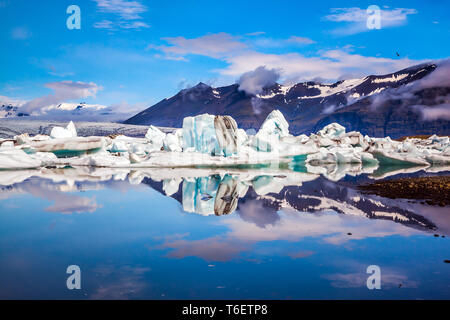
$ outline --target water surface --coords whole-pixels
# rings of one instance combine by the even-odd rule
[[[292,164],[287,168],[233,169],[152,169],[145,170],[74,168],[0,172],[0,297],[6,299],[326,299],[450,299],[450,264],[443,261],[450,258],[449,242],[450,224],[449,208],[432,206],[416,201],[384,198],[361,193],[356,186],[376,179],[436,174],[427,170],[404,168],[389,168],[369,173],[357,172],[350,167],[324,167],[314,171]],[[66,286],[66,267],[77,264],[81,270],[81,290],[68,290]],[[366,270],[371,264],[381,267],[381,290],[368,290],[366,283],[368,276]]]

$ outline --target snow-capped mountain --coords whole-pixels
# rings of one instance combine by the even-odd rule
[[[57,113],[62,114],[79,115],[87,113],[99,113],[108,108],[102,105],[87,104],[83,102],[79,103],[62,103],[58,104],[50,105],[40,110],[40,115],[44,115],[48,113]],[[8,118],[30,116],[30,114],[22,112],[20,108],[24,102],[0,102],[0,118]]]
[[[87,104],[83,102],[79,103],[62,103],[48,106],[42,110],[47,111],[57,110],[64,111],[77,111],[89,109],[89,110],[96,111],[102,110],[107,108],[107,106],[94,104]]]
[[[27,116],[29,115],[25,113],[21,113],[19,110],[19,107],[10,103],[1,103],[0,101],[0,118],[7,118],[18,117]]]
[[[42,120],[47,120],[62,121],[66,120],[83,121],[95,121],[112,122],[122,121],[130,114],[124,114],[118,113],[110,107],[98,104],[88,104],[84,102],[76,103],[71,103],[67,102],[49,105],[40,109],[38,112],[28,113],[23,112],[21,107],[26,101],[20,102],[8,101],[2,102],[0,99],[0,119],[5,118],[10,118],[27,117],[27,119]]]
[[[432,63],[412,67],[390,74],[377,76],[373,75],[358,79],[343,80],[332,84],[323,84],[315,82],[306,82],[289,85],[275,84],[265,88],[258,94],[249,94],[241,90],[238,84],[216,88],[200,83],[192,88],[183,90],[171,98],[162,101],[129,119],[124,123],[176,127],[181,127],[183,118],[204,113],[232,116],[243,129],[258,129],[269,113],[278,108],[289,122],[291,134],[312,133],[332,122],[338,122],[346,127],[350,131],[354,130],[373,136],[389,136],[393,138],[414,134],[450,134],[450,116],[446,119],[435,117],[425,117],[424,112],[436,106],[436,110],[447,103],[446,96],[450,96],[450,85],[429,84],[428,80],[432,75],[437,74],[435,70],[442,67]]]
[[[8,118],[19,117],[28,116],[28,114],[20,111],[20,106],[22,106],[26,101],[21,100],[7,97],[5,96],[0,96],[0,118]]]

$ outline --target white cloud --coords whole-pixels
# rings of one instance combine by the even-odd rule
[[[367,9],[355,7],[350,8],[335,8],[331,9],[331,14],[324,17],[324,20],[341,23],[346,23],[346,27],[333,30],[332,33],[340,35],[348,35],[367,31],[371,31],[367,27],[366,23],[368,18]],[[380,10],[381,18],[381,28],[385,28],[403,25],[407,22],[408,15],[418,14],[417,9],[401,8],[392,9],[386,8]]]
[[[171,58],[177,58],[192,54],[206,56],[214,58],[223,58],[227,56],[233,55],[233,53],[238,52],[246,48],[247,45],[239,41],[238,38],[226,33],[221,33],[213,34],[209,34],[196,38],[189,39],[184,37],[172,37],[162,38],[170,45],[168,46],[163,45],[156,48],[165,53],[166,57]],[[154,48],[154,46],[149,46],[149,48]]]
[[[417,85],[418,89],[423,89],[437,87],[450,87],[450,58],[440,60],[436,63],[438,67],[431,73],[426,76],[418,81]]]
[[[11,33],[12,38],[16,40],[25,40],[31,37],[32,34],[31,33],[26,27],[17,27],[13,29]]]
[[[444,103],[442,104],[433,106],[429,107],[430,106],[418,105],[412,107],[417,111],[421,113],[422,117],[422,119],[426,121],[443,120],[450,120],[450,103]]]
[[[121,28],[128,29],[135,29],[144,28],[148,28],[150,27],[147,23],[140,21],[132,21],[134,22],[126,23],[121,23],[120,26]]]
[[[94,25],[95,28],[104,29],[109,29],[113,28],[113,22],[109,20],[103,20],[99,22],[96,22]]]
[[[120,0],[94,0],[97,4],[98,8],[100,12],[111,13],[115,14],[119,16],[125,20],[129,20],[142,19],[141,14],[147,11],[146,7],[138,1]]]
[[[258,32],[247,33],[246,36],[257,36],[265,34],[267,32],[261,31],[256,31]]]
[[[397,71],[401,69],[422,62],[415,60],[411,60],[407,58],[393,60],[395,59],[375,57],[369,57],[356,54],[352,54],[342,50],[330,50],[319,52],[318,56],[307,57],[297,53],[272,54],[250,51],[237,55],[228,57],[224,60],[230,65],[224,69],[219,70],[220,73],[226,75],[237,76],[245,72],[253,70],[260,66],[265,66],[268,68],[280,69],[282,77],[289,81],[301,81],[319,78],[330,80],[361,77],[370,74],[384,74]]]
[[[315,214],[301,214],[291,209],[284,209],[280,214],[280,219],[276,224],[260,227],[253,223],[240,220],[241,219],[231,219],[224,222],[231,230],[226,234],[228,238],[243,241],[257,242],[264,241],[284,240],[289,241],[299,241],[304,238],[309,237],[321,237],[324,242],[336,245],[340,245],[348,241],[376,237],[376,238],[394,235],[411,236],[421,232],[400,224],[385,220],[372,220],[365,217],[346,215],[341,215],[329,212],[323,212]],[[346,235],[349,231],[354,234],[351,239]]]
[[[33,195],[33,196],[48,200],[53,202],[53,204],[45,209],[45,211],[63,214],[83,213],[87,212],[91,213],[102,207],[96,202],[95,198],[80,197],[80,196],[64,193],[57,189],[53,183],[48,181],[28,180],[18,185],[19,192],[25,192]]]
[[[280,76],[279,72],[275,69],[268,69],[264,66],[260,66],[254,70],[245,73],[240,77],[238,81],[239,85],[239,89],[246,92],[250,94],[258,94],[262,92],[263,88],[271,85],[275,84],[278,80]]]
[[[0,105],[6,104],[4,105],[20,106],[27,102],[24,100],[9,97],[0,95]]]
[[[222,69],[213,70],[224,76],[230,76],[237,77],[246,72],[252,71],[261,66],[271,69],[279,69],[283,79],[289,82],[309,80],[320,78],[332,81],[338,79],[360,77],[370,74],[384,74],[394,72],[404,68],[425,61],[411,60],[407,58],[397,59],[364,56],[349,52],[348,48],[320,51],[312,56],[305,56],[297,52],[291,52],[279,54],[260,52],[250,47],[252,43],[226,33],[204,35],[197,38],[189,39],[182,37],[164,38],[170,45],[157,46],[151,45],[147,48],[161,51],[165,59],[187,60],[186,56],[193,55],[206,56],[226,62],[228,66]],[[312,39],[297,37],[292,37],[287,40],[278,40],[308,43]]]
[[[56,104],[70,100],[85,98],[90,97],[95,97],[96,93],[103,88],[92,82],[88,83],[77,81],[79,82],[69,81],[63,81],[59,82],[47,83],[45,86],[48,88],[53,90],[55,93],[48,95],[42,97],[36,98],[26,103],[21,107],[21,111],[30,113],[35,112],[40,112],[44,108],[50,105]]]
[[[306,238],[318,238],[320,242],[340,246],[348,242],[370,238],[380,238],[398,235],[405,237],[421,234],[421,231],[387,220],[377,220],[359,216],[343,215],[331,212],[301,213],[293,209],[286,209],[279,212],[279,218],[273,220],[263,224],[254,223],[251,219],[243,219],[235,215],[222,222],[229,229],[223,234],[201,239],[189,239],[185,238],[166,241],[161,245],[159,249],[173,249],[168,253],[168,257],[179,258],[194,256],[210,261],[227,261],[238,258],[240,254],[254,248],[255,244],[271,241],[280,241],[299,242]],[[312,252],[287,252],[286,255],[294,258],[305,257]],[[353,235],[351,238],[346,234],[350,231]],[[265,211],[260,209],[258,213]],[[254,207],[249,210],[258,209]]]
[[[249,244],[236,241],[226,241],[218,236],[209,238],[191,241],[183,239],[171,241],[168,241],[161,246],[162,249],[169,248],[175,250],[168,252],[168,257],[175,258],[182,258],[195,256],[203,259],[207,261],[220,261],[225,262],[236,258],[241,252],[249,249]]]
[[[286,41],[288,42],[302,44],[313,44],[316,42],[311,39],[306,37],[292,36]]]
[[[350,8],[335,8],[331,9],[332,14],[325,16],[326,20],[338,22],[366,22],[367,18],[367,9],[363,9],[355,7]],[[416,14],[417,10],[414,9],[400,8],[389,10],[381,10],[382,20],[391,21],[403,21],[407,19],[407,15],[412,14]]]
[[[142,14],[147,12],[147,7],[143,5],[140,1],[120,0],[94,0],[97,4],[98,11],[102,13],[111,14],[117,18],[103,20],[94,24],[94,28],[113,30],[117,28],[132,29],[149,28],[148,24],[142,21]]]
[[[253,47],[270,48],[279,48],[297,46],[303,46],[312,44],[317,43],[309,38],[296,36],[292,36],[286,39],[281,39],[265,37],[258,37],[254,39],[250,39],[246,41]]]
[[[323,277],[331,281],[331,286],[338,288],[357,288],[366,287],[367,277],[369,276],[366,272],[366,266],[361,264],[359,272],[349,273],[340,273],[324,275]],[[404,271],[400,272],[396,270],[391,268],[387,268],[383,266],[382,268],[381,287],[384,288],[389,288],[398,287],[400,283],[403,288],[415,288],[418,286],[418,282],[415,281],[408,278],[408,276]]]
[[[148,282],[145,278],[146,274],[152,269],[138,266],[136,267],[124,266],[118,267],[109,265],[97,267],[94,271],[96,276],[93,285],[96,288],[90,296],[91,299],[98,300],[102,300],[106,299],[111,300],[124,300],[133,298],[135,299],[141,296],[143,291],[147,288]]]
[[[145,109],[149,107],[150,103],[144,102],[131,104],[125,101],[121,101],[120,103],[115,103],[109,106],[109,110],[110,108],[114,113],[132,115]]]
[[[424,77],[406,86],[401,86],[397,88],[389,88],[372,97],[372,102],[371,106],[374,110],[385,104],[392,100],[402,101],[402,105],[410,108],[421,115],[422,120],[431,121],[442,119],[443,120],[450,120],[450,95],[438,95],[433,98],[429,97],[425,99],[428,102],[417,102],[418,97],[424,97],[423,93],[419,93],[424,89],[437,88],[444,88],[450,86],[450,77],[448,76],[450,72],[450,59],[444,59],[432,62],[438,67],[435,70]],[[411,106],[411,102],[418,103]]]

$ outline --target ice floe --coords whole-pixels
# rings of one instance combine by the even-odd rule
[[[42,161],[36,158],[29,155],[22,150],[18,149],[9,149],[5,150],[0,150],[0,163],[1,169],[27,169],[38,168],[42,166]]]
[[[40,135],[31,136],[26,133],[16,136],[12,139],[0,141],[0,169],[26,169],[53,166],[59,167],[72,166],[110,168],[225,167],[270,165],[284,163],[290,166],[302,166],[307,172],[323,174],[333,179],[357,172],[372,173],[379,167],[410,167],[429,168],[435,172],[439,172],[439,167],[447,168],[450,163],[450,138],[433,135],[426,139],[408,138],[403,141],[392,140],[390,137],[376,138],[365,136],[358,132],[346,132],[346,128],[337,123],[331,123],[314,134],[294,136],[289,133],[289,125],[280,110],[274,110],[269,114],[258,132],[252,135],[237,127],[236,121],[232,117],[206,114],[184,119],[182,128],[166,133],[154,126],[150,126],[144,138],[139,138],[117,135],[105,137],[78,137],[75,125],[71,122],[65,127],[53,127],[50,136]],[[172,182],[166,182],[166,188],[169,193],[173,191]],[[280,187],[274,182],[270,190],[276,190]],[[255,190],[266,190],[265,186],[261,187],[257,184]]]

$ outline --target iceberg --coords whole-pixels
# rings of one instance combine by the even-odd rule
[[[98,167],[121,168],[126,168],[130,167],[131,163],[128,157],[118,156],[113,155],[105,151],[103,152],[99,152],[91,155],[80,157],[82,158],[77,158],[67,162],[68,165],[75,166],[86,166]]]
[[[165,138],[163,142],[164,150],[171,152],[182,152],[182,147],[179,142],[180,142],[178,137],[174,134],[168,133]]]
[[[273,110],[267,117],[263,123],[261,127],[259,132],[264,132],[268,134],[273,134],[277,135],[281,138],[289,135],[289,125],[287,121],[285,119],[282,113],[278,110]]]
[[[164,141],[166,134],[154,126],[151,125],[148,130],[145,136],[145,137],[149,142],[152,145],[158,150],[159,150],[163,147]]]
[[[71,120],[70,122],[66,128],[60,127],[57,126],[52,128],[50,135],[50,137],[55,139],[64,138],[72,138],[77,137],[77,132],[74,124]]]
[[[333,123],[326,126],[321,130],[317,132],[317,136],[318,135],[322,137],[326,137],[331,139],[335,138],[339,138],[345,135],[346,130],[345,127],[344,127],[337,123]]]
[[[114,153],[127,152],[128,152],[128,148],[127,144],[123,141],[118,140],[116,139],[115,138],[111,146],[110,151]]]
[[[247,140],[247,136],[243,130],[239,131],[235,120],[229,116],[216,116],[205,114],[198,116],[185,118],[183,122],[183,128],[181,133],[183,142],[181,147],[184,151],[193,152],[197,152],[211,155],[229,157],[238,154],[240,146]],[[175,143],[175,138],[171,138]]]
[[[336,146],[331,148],[320,148],[319,152],[307,155],[306,163],[313,165],[332,164],[357,163],[361,164],[364,163],[370,163],[377,164],[378,160],[374,158],[372,154],[362,151],[362,148],[358,147],[351,147],[342,146],[336,147]]]
[[[38,152],[30,154],[29,155],[31,158],[41,162],[41,166],[52,166],[58,163],[57,158],[57,157],[54,153],[42,152]]]
[[[289,126],[287,122],[282,114],[279,110],[274,110],[266,118],[257,134],[253,137],[252,144],[256,151],[263,152],[275,152],[279,151],[280,144],[279,143],[281,138],[289,136]]]
[[[71,121],[70,121],[66,128],[66,130],[70,132],[72,137],[77,137],[77,131],[75,126],[73,122]]]
[[[137,154],[131,153],[129,155],[129,160],[131,164],[138,163],[142,162],[142,160]]]
[[[218,149],[215,154],[220,155],[227,157],[238,153],[238,148],[245,138],[242,133],[243,132],[238,132],[236,121],[230,116],[216,116],[214,119],[214,124],[216,136],[218,144]]]
[[[22,150],[16,149],[9,149],[5,150],[0,150],[0,169],[27,169],[40,168],[42,165],[42,161],[36,158],[34,158],[29,155]]]
[[[14,141],[9,140],[5,140],[7,141],[0,142],[0,150],[11,149],[15,148],[14,147]]]
[[[37,152],[45,152],[62,153],[66,151],[71,151],[78,152],[80,151],[84,152],[102,149],[111,144],[111,139],[107,137],[76,137],[74,138],[63,138],[53,139],[41,141],[32,141],[28,144],[31,150]]]
[[[183,150],[192,150],[201,153],[213,155],[219,150],[219,146],[216,134],[215,125],[215,116],[207,114],[203,114],[195,117],[190,117],[184,118],[183,125]]]
[[[450,164],[450,138],[433,135],[427,139],[408,138],[403,141],[394,141],[390,137],[380,138],[365,136],[358,132],[346,132],[346,128],[337,123],[331,123],[314,134],[294,136],[289,133],[289,124],[278,109],[269,114],[256,134],[248,134],[242,129],[238,128],[235,120],[229,116],[204,114],[183,119],[183,127],[166,134],[153,125],[149,127],[144,138],[137,138],[118,135],[107,137],[78,137],[74,123],[70,122],[66,128],[54,127],[50,136],[41,135],[31,136],[25,133],[8,140],[0,140],[0,169],[17,168],[38,168],[46,166],[78,166],[122,168],[165,168],[208,167],[212,168],[249,166],[272,168],[283,166],[297,168],[301,167],[308,172],[321,172],[321,167],[340,167],[327,175],[338,176],[344,171],[355,172],[357,167],[398,166],[421,166],[425,168],[444,166]],[[279,178],[262,179],[256,182],[256,189],[262,193],[280,189]],[[195,200],[193,205],[204,209],[205,203]],[[167,182],[168,193],[173,191],[171,184]],[[143,178],[137,173],[133,182]],[[209,212],[213,212],[213,205],[209,204]],[[186,191],[190,188],[187,181]]]

